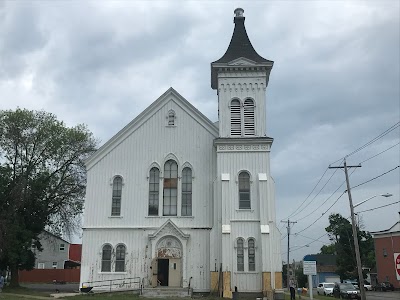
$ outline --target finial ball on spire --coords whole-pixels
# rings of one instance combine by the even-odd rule
[[[243,17],[244,10],[241,8],[237,8],[234,10],[235,16],[236,17]]]

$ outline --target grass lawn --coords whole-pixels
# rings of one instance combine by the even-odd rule
[[[38,291],[23,287],[13,288],[8,287],[4,287],[2,291],[5,293],[19,294],[26,295],[38,296],[45,297],[50,297],[50,293]],[[0,298],[3,299],[9,299],[7,298],[5,298],[5,296],[0,294]],[[8,298],[10,299],[14,299],[15,298]],[[20,299],[21,299],[21,297],[17,298]],[[11,296],[6,296],[9,297]]]
[[[7,288],[3,289],[3,293],[0,293],[0,300],[7,300],[30,299],[37,299],[43,297],[50,297],[50,293],[42,292],[22,287],[18,288]],[[78,296],[62,298],[66,300],[70,299],[83,300],[109,300],[113,299],[118,300],[132,299],[155,300],[159,300],[162,298],[142,298],[137,295],[131,294],[123,294],[119,293],[111,294],[105,293],[107,294],[76,295]],[[192,299],[211,300],[223,300],[215,296],[211,296],[203,297],[196,295]],[[333,300],[333,298],[331,297],[319,295],[314,295],[313,299],[320,300]],[[239,299],[254,299],[254,297],[246,297],[240,296]],[[290,300],[290,295],[285,293],[285,300]],[[166,298],[172,300],[181,300],[184,298]],[[5,293],[19,294],[17,295],[5,295]],[[296,296],[296,300],[299,299],[297,294]],[[27,297],[21,297],[23,295],[29,296]]]

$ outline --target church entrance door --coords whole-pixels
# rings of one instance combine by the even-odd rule
[[[158,259],[158,264],[157,279],[160,286],[169,286],[169,259]]]

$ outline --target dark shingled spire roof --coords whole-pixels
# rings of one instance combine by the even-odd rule
[[[218,60],[212,63],[227,63],[241,57],[244,57],[253,61],[257,63],[266,63],[271,62],[258,54],[253,47],[249,39],[244,25],[245,17],[243,17],[243,9],[238,8],[235,11],[236,16],[234,18],[235,28],[228,48],[225,54]]]
[[[254,49],[248,37],[244,23],[245,19],[243,15],[244,9],[238,8],[234,11],[235,15],[234,20],[235,26],[231,41],[225,54],[218,60],[211,63],[211,85],[212,89],[217,89],[218,83],[218,72],[225,68],[229,67],[238,68],[234,63],[230,66],[230,62],[234,61],[242,57],[246,59],[254,62],[254,68],[260,68],[266,72],[266,85],[268,85],[270,71],[271,71],[274,62],[261,57]],[[253,65],[250,61],[248,65]]]

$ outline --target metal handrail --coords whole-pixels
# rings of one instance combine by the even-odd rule
[[[191,281],[193,277],[190,277],[188,287],[188,295],[190,295]]]
[[[109,288],[110,293],[112,291],[114,286],[118,288],[124,288],[124,287],[129,289],[140,290],[141,277],[133,277],[131,278],[125,278],[113,279],[96,281],[82,282],[81,288],[87,287],[98,288],[105,287]]]

